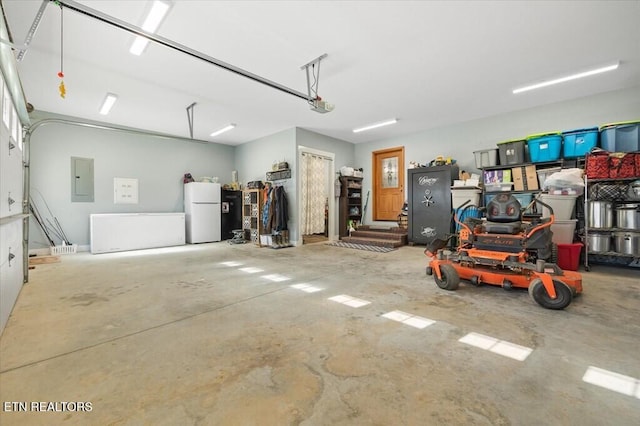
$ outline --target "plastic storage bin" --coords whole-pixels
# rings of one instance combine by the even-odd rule
[[[614,152],[634,152],[640,150],[640,121],[636,122],[630,122],[609,124],[601,127],[600,130],[600,135],[601,147],[607,151]]]
[[[474,152],[476,168],[481,169],[485,167],[497,166],[498,150],[499,149],[495,148],[491,149],[475,151]]]
[[[562,135],[555,133],[557,134],[548,134],[532,135],[527,138],[527,143],[530,157],[532,163],[552,161],[559,160],[562,146]]]
[[[521,164],[525,162],[525,140],[514,140],[512,141],[508,141],[502,142],[497,144],[499,153],[500,165],[508,165]]]
[[[523,209],[526,207],[531,203],[533,196],[531,193],[523,193],[521,194],[512,194],[518,201]]]
[[[572,219],[573,212],[578,195],[560,195],[540,194],[540,200],[544,203],[550,205],[554,212],[555,221],[564,221]],[[546,207],[542,207],[542,217],[550,217],[550,211]]]
[[[580,263],[580,256],[582,249],[583,245],[580,243],[573,244],[558,244],[558,258],[557,263],[560,268],[564,270],[577,271]]]
[[[552,238],[552,242],[558,244],[572,244],[573,242],[577,219],[572,219],[570,220],[556,220],[551,226],[551,230],[553,234]]]
[[[564,158],[574,158],[586,155],[590,150],[598,145],[598,138],[599,134],[597,126],[593,128],[579,129],[563,132],[562,135],[564,140],[563,149],[563,154]]]
[[[511,191],[512,189],[512,183],[508,182],[510,183],[495,183],[485,184],[485,187],[486,191],[491,192],[504,192]]]
[[[527,207],[528,204],[532,201],[533,197],[534,196],[530,193],[525,193],[521,194],[510,194],[512,195],[517,199],[521,206],[523,208]],[[484,206],[487,206],[489,203],[493,198],[494,197],[499,194],[495,193],[497,194],[485,194],[484,199]],[[528,213],[531,210],[527,210]]]
[[[467,205],[477,206],[479,205],[481,190],[477,189],[467,189],[451,188],[452,204],[452,208],[456,209],[469,200],[471,201]]]
[[[545,189],[544,184],[547,178],[552,175],[552,174],[560,171],[562,167],[554,167],[550,168],[542,169],[537,169],[536,172],[538,176],[539,188],[541,189]]]

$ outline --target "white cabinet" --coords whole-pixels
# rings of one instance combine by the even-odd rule
[[[124,213],[120,214],[90,214],[90,228],[91,250],[93,254],[183,245],[185,244],[185,213]]]

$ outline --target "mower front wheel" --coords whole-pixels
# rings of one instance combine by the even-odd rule
[[[434,272],[434,278],[436,283],[439,287],[443,289],[452,291],[458,289],[460,281],[459,275],[453,266],[446,264],[442,264],[439,266],[440,270],[441,278],[440,280]]]
[[[552,299],[547,292],[541,279],[536,277],[530,284],[528,288],[529,295],[540,305],[548,309],[557,310],[561,310],[567,307],[571,303],[573,296],[572,292],[569,286],[562,281],[554,279],[553,283],[556,294],[556,298]]]

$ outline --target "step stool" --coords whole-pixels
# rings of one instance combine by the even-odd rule
[[[230,245],[231,244],[242,244],[246,243],[246,241],[244,237],[244,230],[242,229],[234,229],[236,230],[232,230],[233,234],[233,238],[229,240]]]

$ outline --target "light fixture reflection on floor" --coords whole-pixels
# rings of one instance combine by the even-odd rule
[[[386,126],[397,123],[398,119],[394,118],[392,119],[391,119],[376,123],[368,125],[353,129],[353,133],[357,133],[369,130],[375,129],[381,127]]]
[[[594,69],[566,76],[551,80],[549,80],[519,88],[513,90],[513,94],[516,94],[536,89],[569,81],[590,76],[595,75],[606,72],[616,70],[620,65],[619,61],[612,64]]]

